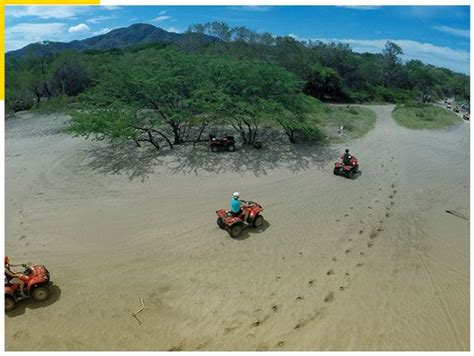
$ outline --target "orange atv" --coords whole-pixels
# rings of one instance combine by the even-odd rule
[[[256,202],[250,201],[241,201],[245,204],[242,208],[242,212],[238,215],[236,215],[229,211],[224,209],[221,209],[215,212],[218,215],[217,224],[221,229],[227,230],[231,237],[234,238],[238,237],[242,232],[245,226],[252,226],[256,228],[260,228],[264,224],[264,219],[261,213],[263,211],[263,207]],[[244,211],[244,210],[248,213],[246,221]]]

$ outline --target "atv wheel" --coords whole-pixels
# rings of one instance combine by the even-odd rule
[[[217,152],[218,150],[217,146],[213,145],[212,147],[211,145],[211,151],[213,152]]]
[[[242,232],[243,231],[243,227],[241,223],[236,223],[228,229],[228,231],[231,237],[234,238],[238,237]]]
[[[233,152],[235,151],[235,147],[234,144],[229,144],[227,148],[229,152]]]
[[[339,175],[340,173],[340,169],[337,167],[335,167],[333,171],[334,175]]]
[[[217,220],[217,225],[220,227],[218,228],[224,229],[226,225],[222,219],[222,218],[219,217]]]
[[[5,312],[9,312],[14,310],[16,307],[16,303],[14,299],[10,296],[5,296]]]
[[[253,223],[253,227],[258,228],[259,228],[263,225],[264,219],[262,215],[257,215],[254,219]]]
[[[36,287],[32,292],[32,298],[36,301],[43,301],[47,300],[50,296],[50,292],[48,288],[46,287]]]
[[[355,170],[352,170],[348,172],[348,177],[349,179],[353,179],[355,175]]]

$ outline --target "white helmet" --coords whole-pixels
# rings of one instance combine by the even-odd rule
[[[240,193],[238,192],[234,192],[233,195],[233,197],[237,197],[237,199],[240,195]]]

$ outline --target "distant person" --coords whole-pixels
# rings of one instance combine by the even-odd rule
[[[5,256],[4,263],[5,261],[5,274],[6,282],[11,283],[9,284],[19,285],[19,288],[21,296],[24,297],[26,296],[24,292],[24,282],[19,278],[23,275],[13,272],[10,267],[18,267],[23,265],[14,265],[10,264],[9,256]]]
[[[231,207],[231,213],[235,216],[239,216],[244,213],[244,217],[243,220],[246,221],[248,216],[248,212],[242,210],[242,203],[245,203],[245,201],[241,201],[240,198],[240,193],[238,192],[234,192],[231,199],[230,203]]]
[[[349,149],[346,149],[344,154],[343,157],[343,161],[344,165],[350,165],[350,160],[351,162],[352,157],[349,153]]]

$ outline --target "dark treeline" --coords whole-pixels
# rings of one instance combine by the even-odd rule
[[[193,25],[188,28],[188,33],[201,33],[213,36],[223,40],[209,45],[205,50],[213,52],[224,53],[240,58],[251,58],[276,63],[296,74],[305,82],[304,93],[323,100],[351,102],[369,102],[373,101],[398,103],[413,100],[421,100],[428,101],[453,96],[461,100],[470,100],[469,76],[423,63],[417,59],[402,63],[400,57],[403,53],[403,49],[393,42],[387,42],[381,54],[362,53],[354,53],[347,44],[316,41],[300,41],[290,37],[275,37],[268,33],[258,33],[243,27],[231,27],[221,22],[208,22],[210,23]]]

